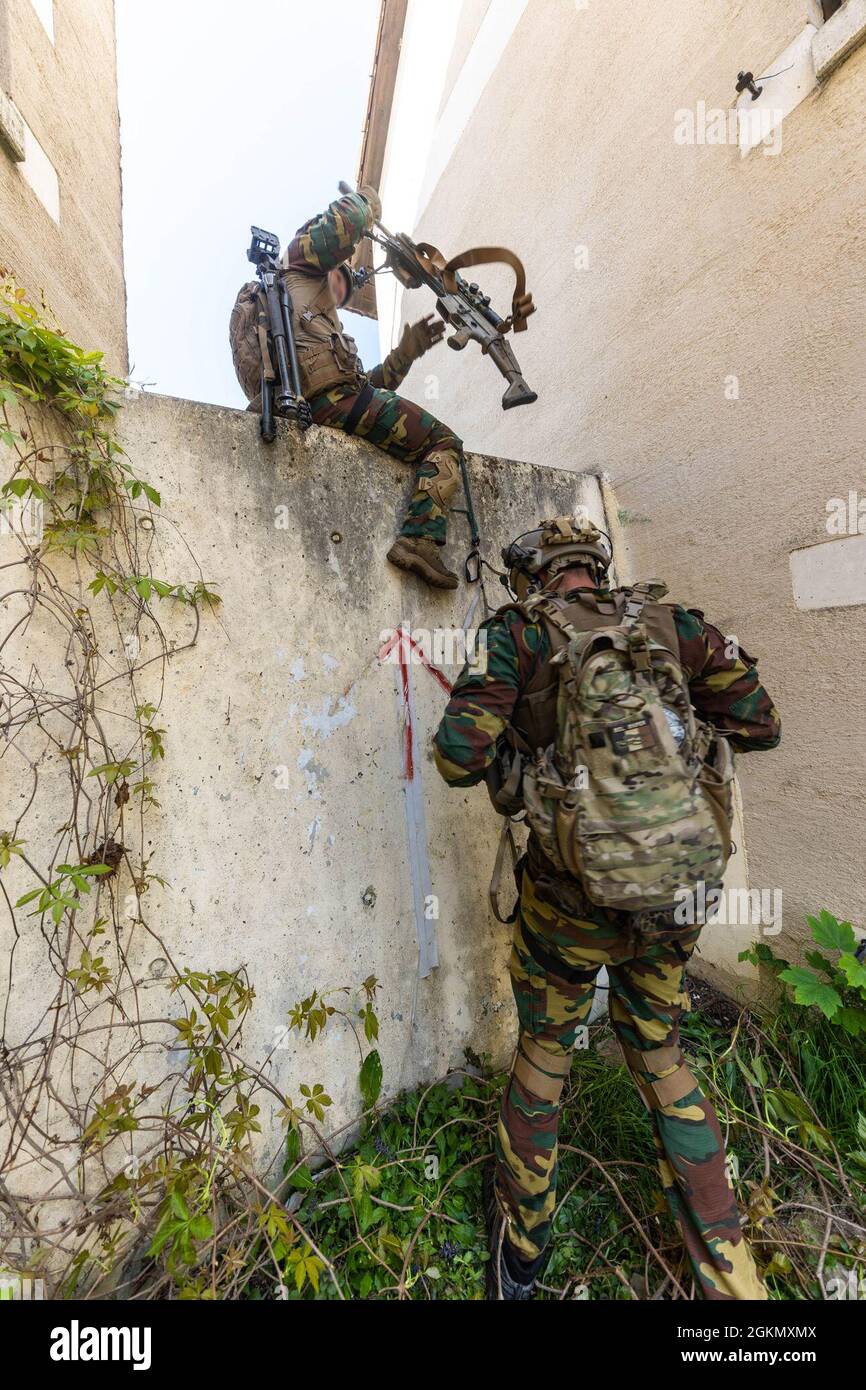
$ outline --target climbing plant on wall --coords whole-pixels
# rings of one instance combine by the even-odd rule
[[[66,338],[5,271],[0,274],[0,507],[0,770],[7,793],[0,830],[0,893],[4,910],[0,1071],[0,1268],[46,1277],[57,1294],[147,1287],[148,1296],[223,1297],[269,1263],[274,1281],[316,1285],[326,1267],[285,1198],[311,1182],[308,1154],[328,1144],[318,1127],[331,1102],[320,1083],[302,1087],[296,1102],[276,1090],[268,1063],[250,1067],[239,1051],[255,992],[246,971],[180,968],[149,907],[149,890],[169,871],[151,859],[160,770],[172,751],[172,732],[160,722],[166,671],[195,646],[202,621],[214,621],[220,599],[201,574],[179,578],[156,572],[164,497],[123,450],[114,430],[127,385],[107,372],[100,352],[85,352]],[[339,1009],[327,994],[302,1001],[286,1027],[319,1032],[336,1012],[358,1028],[364,1104],[375,1105],[381,1082],[372,978],[352,1006]],[[263,1090],[280,1111],[289,1139],[267,1167],[253,1152]],[[137,969],[144,937],[151,966]],[[50,1004],[45,1008],[43,982],[52,978]]]

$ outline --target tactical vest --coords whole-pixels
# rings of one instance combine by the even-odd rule
[[[292,323],[299,364],[302,391],[307,400],[337,384],[351,384],[360,389],[364,382],[363,371],[355,340],[344,332],[326,274],[304,272],[284,268],[282,274],[292,302]]]
[[[365,380],[355,341],[343,331],[326,275],[283,270],[282,274],[290,293],[293,313],[292,326],[297,350],[302,393],[307,400],[337,384],[348,384],[360,390]],[[239,292],[231,315],[229,335],[235,369],[240,384],[249,401],[259,409],[263,359],[270,379],[274,376],[272,348],[269,342],[267,306],[263,288],[257,280],[246,283]]]

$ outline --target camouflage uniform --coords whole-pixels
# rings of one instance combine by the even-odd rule
[[[357,356],[349,379],[336,382],[308,399],[314,423],[343,429],[363,387],[368,383],[374,390],[353,431],[402,462],[419,465],[415,489],[400,534],[412,538],[426,537],[441,546],[445,544],[448,504],[459,486],[463,442],[433,415],[395,393],[412,364],[395,348],[382,363],[366,374]],[[332,203],[326,212],[301,227],[282,259],[288,270],[321,277],[346,261],[369,226],[369,207],[360,194],[348,194]]]
[[[689,1006],[683,971],[700,935],[700,926],[677,933],[676,939],[649,941],[636,930],[633,914],[592,905],[577,879],[557,873],[530,834],[510,965],[520,1027],[515,1065],[500,1108],[496,1154],[496,1188],[508,1222],[508,1238],[514,1250],[528,1262],[538,1258],[547,1243],[556,1199],[559,1094],[569,1069],[577,1031],[590,1015],[597,972],[605,964],[610,978],[610,1017],[627,1065],[647,1107],[664,1194],[682,1235],[700,1290],[707,1299],[758,1299],[767,1297],[741,1229],[717,1117],[683,1060],[678,1038],[680,1017]],[[497,741],[512,721],[522,693],[551,652],[545,627],[509,610],[487,622],[487,666],[484,674],[465,670],[457,682],[433,743],[437,767],[447,783],[460,788],[479,782],[494,759]],[[696,611],[676,606],[674,616],[682,665],[696,711],[741,750],[774,748],[780,737],[780,719],[760,681],[752,657],[725,655],[725,638]]]
[[[420,465],[414,490],[399,534],[408,537],[427,537],[440,545],[445,545],[448,504],[460,481],[459,464],[463,444],[449,429],[421,407],[389,390],[378,388],[355,428],[354,434],[367,440],[403,462]],[[309,403],[315,424],[340,428],[357,400],[358,390],[351,386],[336,386],[313,398]],[[385,364],[368,374],[368,380],[374,385]],[[444,470],[442,453],[448,456]],[[453,468],[446,466],[452,460]]]

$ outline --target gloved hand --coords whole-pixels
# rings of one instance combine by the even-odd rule
[[[363,185],[357,190],[366,201],[370,209],[371,219],[371,224],[381,218],[382,210],[381,200],[378,191],[371,185]]]
[[[431,313],[413,324],[405,324],[401,337],[397,345],[397,350],[404,359],[415,362],[443,338],[445,330],[445,323]]]

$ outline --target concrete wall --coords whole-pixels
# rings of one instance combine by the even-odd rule
[[[43,295],[65,332],[84,347],[103,349],[110,369],[124,375],[127,369],[126,304],[122,247],[119,115],[117,106],[113,0],[44,0],[37,9],[30,0],[0,0],[0,87],[17,108],[26,125],[25,140],[26,162],[16,162],[0,142],[0,264],[10,269],[34,298]]]
[[[862,654],[866,635],[861,543],[828,535],[828,500],[866,493],[864,478],[864,135],[860,116],[866,96],[866,47],[854,51],[818,86],[808,24],[818,7],[773,0],[759,6],[727,0],[664,8],[650,0],[589,0],[585,5],[546,0],[492,0],[477,38],[506,44],[489,76],[479,53],[465,57],[428,152],[423,212],[412,232],[452,254],[470,245],[505,243],[522,255],[539,311],[515,345],[527,378],[540,395],[535,406],[502,414],[498,376],[472,349],[427,357],[408,379],[410,395],[435,375],[442,411],[474,448],[610,476],[612,509],[623,513],[620,552],[626,574],[667,578],[673,597],[697,606],[755,655],[784,720],[780,750],[740,761],[751,884],[784,890],[785,938],[801,934],[805,913],[825,906],[856,922],[866,916],[866,890],[860,870],[866,815],[862,789],[866,736]],[[790,74],[767,83],[757,106],[786,113],[766,144],[743,157],[735,143],[676,143],[682,115],[733,111],[738,70],[772,74],[792,62]],[[802,584],[795,556],[793,589],[790,552],[816,546],[825,582]],[[476,271],[497,302],[509,302],[509,276]],[[395,157],[387,162],[383,216],[404,172]],[[430,307],[419,292],[403,297],[397,321]],[[726,936],[730,962],[753,931]]]
[[[483,788],[450,792],[434,770],[429,744],[447,695],[423,664],[409,667],[410,703],[404,699],[401,668],[378,659],[384,639],[405,620],[412,630],[461,627],[477,589],[437,594],[387,565],[384,558],[412,483],[412,471],[362,443],[316,427],[303,436],[284,428],[270,449],[260,443],[255,415],[145,395],[122,412],[120,434],[133,465],[164,495],[149,554],[152,573],[171,580],[203,578],[224,597],[218,618],[205,617],[196,648],[176,654],[165,672],[157,661],[137,676],[136,700],[162,701],[156,725],[165,728],[166,758],[152,769],[161,809],[148,815],[145,850],[149,871],[167,879],[142,898],[145,925],[134,923],[136,903],[127,878],[113,885],[126,926],[121,938],[145,1017],[174,1014],[178,1003],[165,991],[166,947],[177,967],[235,969],[246,963],[257,998],[241,1051],[261,1064],[274,1048],[269,1075],[297,1100],[298,1083],[321,1081],[335,1101],[329,1124],[344,1124],[358,1112],[357,1047],[344,1026],[322,1042],[278,1045],[290,1006],[307,994],[378,977],[385,1087],[388,1096],[464,1063],[465,1047],[503,1062],[512,1046],[515,1022],[506,967],[510,934],[488,913],[487,891],[499,826]],[[571,511],[579,501],[601,515],[597,483],[561,471],[473,456],[469,463],[477,512],[489,556],[536,517]],[[30,858],[45,865],[58,841],[58,807],[69,802],[63,760],[32,725],[0,759],[0,800],[10,821],[26,806],[33,786],[21,753],[40,765],[40,796],[24,822]],[[29,1029],[42,1032],[55,981],[37,920],[23,916],[14,961],[6,1040],[14,1047]],[[3,651],[10,682],[36,665],[49,691],[67,691],[66,648],[42,616]],[[117,1076],[157,1080],[183,1062],[164,1048],[173,1031],[157,1027]],[[99,643],[100,679],[125,671],[124,634],[112,622],[105,598],[92,600]],[[155,611],[171,645],[181,648],[191,633],[190,613],[165,603]],[[100,694],[100,719],[123,747],[130,737],[110,711],[122,707],[123,681]],[[435,933],[439,964],[423,977],[419,967],[418,930]],[[14,859],[3,878],[12,899],[34,885],[26,867]],[[455,516],[449,554],[458,563],[468,544],[465,520]],[[144,623],[138,663],[158,654],[154,631]],[[5,913],[0,924],[0,958],[7,959],[13,929]],[[406,779],[407,712],[414,740],[414,776]],[[4,633],[23,607],[21,596],[4,606]],[[93,847],[94,830],[81,806],[84,855]],[[265,1110],[265,1143],[276,1143],[279,1129]],[[438,917],[423,919],[424,897],[438,901]],[[76,575],[57,560],[58,578],[74,587]],[[113,967],[116,946],[108,939],[100,947]],[[32,1175],[22,1169],[22,1188],[32,1193]],[[453,681],[459,667],[441,669]]]

